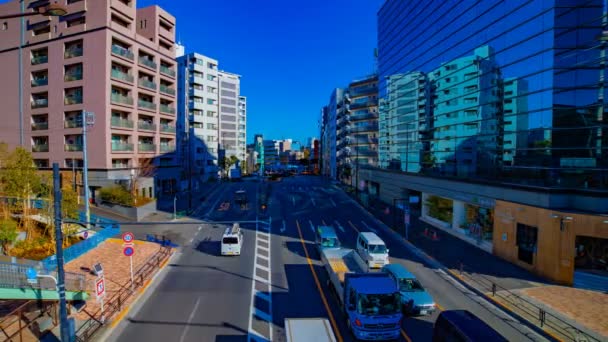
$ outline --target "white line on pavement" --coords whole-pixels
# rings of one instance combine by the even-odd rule
[[[282,228],[280,230],[281,233],[285,232],[286,228],[286,223],[284,219],[283,221]]]
[[[309,220],[310,227],[313,233],[315,232],[315,229],[313,223],[312,224],[311,220]]]
[[[337,220],[334,220],[335,223],[340,231],[345,232],[344,228],[343,228]]]
[[[203,226],[199,226],[198,229],[198,231],[201,231],[202,227]]]
[[[316,207],[316,205],[315,201],[313,197],[311,197],[311,201],[314,207],[315,205]]]
[[[374,229],[370,227],[363,221],[361,221],[362,225],[363,225],[369,230],[372,232],[376,233],[377,235],[377,231]]]
[[[200,303],[200,297],[198,297],[194,307],[192,311],[189,316],[187,325],[183,331],[180,338],[180,342],[183,342],[186,335],[188,331],[190,324],[191,324],[197,309]]]
[[[219,202],[222,198],[222,196],[218,196],[218,198],[214,204],[212,206],[207,212],[205,215],[208,216],[211,214]]]
[[[333,199],[330,198],[330,201],[333,207],[337,207],[337,206]]]

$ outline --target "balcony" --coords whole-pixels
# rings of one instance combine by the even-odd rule
[[[134,79],[135,78],[131,75],[122,71],[116,69],[112,69],[111,72],[111,77],[115,79],[124,81],[129,83],[133,83]]]
[[[134,60],[134,56],[133,52],[123,47],[116,45],[113,44],[111,50],[113,55],[114,54],[130,60]]]
[[[36,123],[32,123],[31,130],[32,128],[32,131],[48,130],[48,122],[34,122]]]
[[[69,105],[82,104],[82,95],[71,95],[73,96],[65,97],[64,100],[64,105]]]
[[[47,63],[48,61],[48,56],[35,56],[31,58],[31,65],[35,65]]]
[[[378,119],[378,115],[377,113],[369,112],[365,112],[367,113],[351,115],[350,117],[352,121],[365,120]]]
[[[141,143],[141,141],[138,145],[138,152],[152,152],[152,153],[156,152],[156,145],[151,143]]]
[[[132,97],[114,93],[115,94],[111,94],[111,102],[114,103],[120,104],[133,105],[133,99]]]
[[[150,89],[155,91],[157,87],[157,84],[154,82],[150,81],[146,79],[139,79],[138,81],[138,85],[145,88]]]
[[[131,129],[134,127],[134,122],[131,120],[121,118],[117,117],[112,117],[111,120],[111,126],[114,127],[128,128]]]
[[[148,58],[144,57],[139,57],[138,61],[140,65],[143,65],[149,68],[156,70],[157,68],[157,64],[153,61]]]
[[[378,131],[378,125],[376,124],[370,124],[366,125],[363,125],[355,126],[349,131],[352,133],[369,132],[373,132]]]
[[[75,119],[67,119],[64,123],[64,128],[80,128],[82,127],[82,123],[80,119],[73,118]]]
[[[373,94],[377,92],[377,87],[371,86],[364,86],[366,87],[351,88],[349,89],[349,93],[350,97],[355,97],[365,95]]]
[[[176,74],[176,72],[169,67],[161,65],[160,68],[160,73],[171,77],[174,78],[175,78]]]
[[[69,82],[69,81],[73,81],[82,80],[83,77],[82,72],[83,71],[75,71],[77,72],[72,72],[66,73],[64,77],[64,81]]]
[[[166,152],[166,153],[170,152],[174,152],[175,150],[175,145],[169,144],[161,144],[160,147],[160,152]]]
[[[134,148],[133,144],[125,142],[112,142],[111,145],[111,150],[114,152],[131,152],[135,149]]]
[[[36,144],[32,146],[32,152],[49,152],[49,145],[47,144]]]
[[[32,101],[31,106],[32,109],[39,108],[44,108],[48,107],[48,99],[36,99]]]
[[[31,84],[32,87],[44,86],[48,85],[48,78],[38,78],[36,79],[32,79]]]
[[[190,82],[195,84],[199,84],[201,85],[205,83],[205,79],[202,77],[191,76],[190,81]]]
[[[168,94],[174,96],[175,96],[176,92],[175,89],[172,88],[166,85],[161,84],[160,87],[160,92],[163,93]]]
[[[171,125],[163,124],[161,124],[160,129],[161,132],[172,133],[176,133],[176,127]]]
[[[83,55],[83,50],[82,48],[78,48],[75,47],[71,48],[65,49],[64,56],[65,59],[79,57]]]
[[[175,108],[174,108],[168,105],[162,104],[160,106],[160,112],[168,114],[175,115]]]
[[[355,109],[368,107],[372,106],[376,106],[378,103],[378,101],[374,99],[370,99],[370,100],[362,102],[352,103],[351,102],[350,107],[349,109],[353,110]]]
[[[150,122],[144,121],[138,121],[138,128],[139,130],[156,131],[156,125]]]
[[[138,107],[154,111],[156,110],[156,104],[152,102],[140,99],[138,101]]]
[[[83,151],[83,145],[81,144],[65,144],[64,146],[64,150],[67,152],[76,152]]]

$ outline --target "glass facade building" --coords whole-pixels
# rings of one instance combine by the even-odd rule
[[[529,1],[439,1],[417,2],[387,0],[378,13],[378,43],[380,167],[410,172],[470,179],[489,179],[504,183],[577,189],[608,190],[608,129],[605,105],[606,41],[602,34],[608,23],[604,2],[598,0],[586,1],[547,0]]]

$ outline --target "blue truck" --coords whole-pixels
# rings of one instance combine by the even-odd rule
[[[346,317],[346,324],[356,339],[361,340],[397,340],[400,336],[402,317],[399,289],[394,281],[386,273],[380,272],[367,273],[361,268],[356,251],[344,248],[332,249],[327,248],[321,250],[321,258],[329,277],[328,284],[330,289],[336,296]]]

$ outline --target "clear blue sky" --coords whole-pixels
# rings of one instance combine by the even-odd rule
[[[253,134],[260,133],[271,139],[291,138],[305,142],[307,137],[319,135],[318,123],[321,107],[328,102],[332,88],[346,86],[350,80],[374,72],[373,50],[376,46],[376,14],[384,0],[226,0],[212,1],[190,0],[137,0],[137,7],[144,7],[155,3],[176,17],[178,35],[187,52],[197,52],[219,60],[221,69],[242,75],[241,84],[241,94],[248,97],[248,143],[252,142]]]

